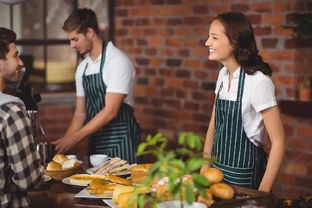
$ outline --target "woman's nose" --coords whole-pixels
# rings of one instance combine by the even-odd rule
[[[205,46],[209,47],[208,46],[210,45],[209,38],[208,38],[205,43]]]

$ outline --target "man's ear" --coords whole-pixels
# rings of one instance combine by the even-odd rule
[[[93,37],[95,33],[93,29],[91,28],[87,28],[87,32],[86,35],[88,38],[92,38]]]

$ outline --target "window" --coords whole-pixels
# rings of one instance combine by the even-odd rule
[[[27,0],[20,4],[11,6],[0,3],[0,25],[14,30],[17,34],[17,44],[23,61],[26,67],[26,72],[35,91],[40,92],[66,92],[75,90],[74,79],[75,70],[80,60],[78,55],[74,50],[70,48],[66,33],[62,29],[63,23],[70,13],[76,8],[88,8],[92,9],[96,12],[98,19],[102,37],[106,40],[112,40],[112,4],[113,0],[55,0],[51,1],[45,0]]]

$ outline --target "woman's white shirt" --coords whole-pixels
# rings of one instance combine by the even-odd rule
[[[247,136],[255,145],[260,146],[267,144],[267,138],[262,116],[261,111],[277,105],[275,94],[275,88],[273,83],[269,76],[265,75],[262,72],[258,71],[252,75],[245,74],[245,81],[243,94],[242,101],[242,116],[243,126]],[[217,94],[219,90],[221,84],[223,81],[223,86],[219,94],[219,98],[226,100],[236,101],[237,97],[238,84],[239,80],[240,68],[239,68],[234,72],[232,77],[230,89],[228,89],[229,85],[229,74],[227,69],[228,68],[224,67],[220,70],[217,82],[216,87],[215,93]]]
[[[104,83],[107,87],[106,92],[125,94],[127,95],[124,102],[134,107],[133,92],[133,88],[135,76],[135,70],[133,65],[127,55],[120,50],[114,46],[112,42],[108,42],[106,50],[105,58],[105,62],[103,68],[103,77]],[[99,73],[100,67],[101,57],[102,53],[93,61],[88,54],[80,63],[77,68],[75,76],[76,82],[76,96],[85,96],[82,81],[82,77],[87,63],[88,66],[84,75],[89,75]]]

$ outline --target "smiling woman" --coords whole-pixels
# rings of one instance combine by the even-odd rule
[[[205,44],[209,49],[209,60],[220,62],[223,66],[219,73],[217,84],[215,91],[216,97],[211,119],[206,137],[206,141],[204,149],[204,155],[208,157],[212,156],[218,158],[217,162],[212,163],[212,166],[220,169],[224,172],[224,177],[223,181],[230,184],[237,185],[269,192],[271,189],[281,164],[284,152],[284,132],[274,92],[274,86],[270,78],[272,71],[269,65],[263,61],[258,52],[252,26],[248,19],[243,14],[236,12],[229,12],[218,15],[211,24],[209,31],[209,36]],[[268,132],[272,148],[268,159],[263,147],[267,143],[265,134],[265,130]],[[206,170],[209,166],[203,165],[202,171]]]

